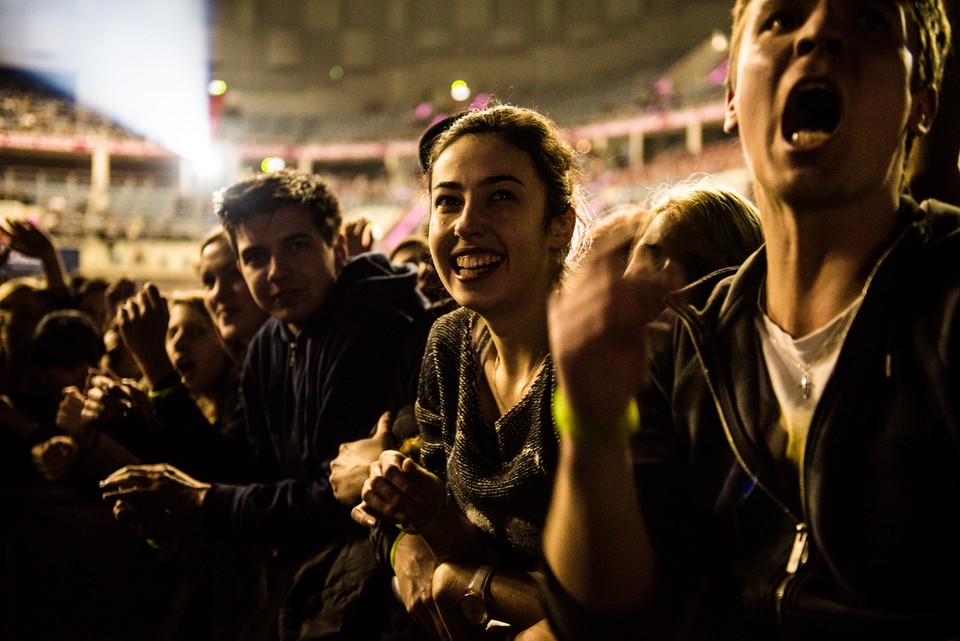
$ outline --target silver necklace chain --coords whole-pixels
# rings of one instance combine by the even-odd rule
[[[800,371],[799,389],[801,400],[809,400],[813,390],[813,383],[811,377],[811,369],[829,353],[838,341],[842,344],[850,328],[866,292],[862,292],[842,315],[846,317],[837,318],[829,333],[808,361],[804,361],[796,357],[788,347],[782,344],[778,336],[768,331],[768,335],[771,343],[779,354],[794,364]],[[761,306],[760,313],[765,313]],[[843,322],[839,321],[843,318]]]
[[[830,350],[836,344],[838,336],[842,346],[871,284],[881,265],[906,234],[905,230],[898,238],[885,249],[872,268],[858,296],[850,305],[848,310],[844,312],[847,316],[845,321],[837,324],[831,333],[818,348],[809,362],[805,362],[795,357],[787,347],[781,344],[779,338],[768,332],[771,342],[778,353],[793,363],[800,371],[801,376],[798,387],[801,399],[805,401],[811,397],[813,385],[810,375],[810,371]],[[765,307],[766,275],[759,288],[757,304],[761,319],[767,316]]]

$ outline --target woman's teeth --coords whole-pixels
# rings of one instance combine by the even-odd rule
[[[458,270],[472,270],[484,268],[498,263],[502,261],[502,257],[492,254],[467,254],[456,257],[455,264]]]

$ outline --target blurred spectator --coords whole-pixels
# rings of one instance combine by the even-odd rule
[[[226,232],[221,229],[208,236],[201,244],[199,269],[204,303],[223,339],[241,361],[245,354],[249,343],[268,317],[267,313],[256,304],[237,266],[237,259]]]
[[[42,445],[35,453],[39,457],[44,451],[43,443],[53,437],[65,434],[58,428],[57,419],[58,411],[66,388],[84,388],[89,370],[97,365],[103,353],[103,344],[99,331],[87,315],[74,310],[63,310],[47,314],[39,323],[34,334],[27,344],[27,359],[21,364],[24,370],[22,379],[17,386],[8,391],[0,425],[7,433],[4,439],[9,440],[13,431],[22,439],[22,446],[4,452],[5,456],[15,457],[20,460],[28,459],[31,446]],[[49,466],[41,465],[41,473],[50,478],[60,478],[66,474],[77,453],[77,443],[59,439],[50,448],[49,456],[52,462]],[[91,482],[89,489],[96,487]]]
[[[374,234],[374,226],[371,220],[364,216],[358,218],[344,224],[343,228],[343,232],[346,248],[347,257],[353,257],[372,250],[375,241]]]
[[[433,304],[449,298],[449,295],[435,269],[427,239],[420,236],[408,236],[399,242],[389,255],[392,263],[399,265],[406,263],[412,263],[418,271],[418,288]]]

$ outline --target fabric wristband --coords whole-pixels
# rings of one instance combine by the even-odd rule
[[[395,557],[399,542],[407,535],[407,532],[401,530],[398,534],[393,543],[390,549],[389,554],[389,561],[391,569],[396,573],[395,564]]]
[[[184,387],[184,384],[182,380],[178,380],[174,382],[158,389],[153,389],[147,392],[148,398],[152,400],[165,398],[174,394]]]
[[[614,425],[600,426],[588,424],[578,417],[568,401],[561,387],[555,387],[552,404],[554,422],[558,433],[563,437],[579,442],[626,441],[639,430],[640,421],[639,410],[635,399],[631,398],[623,413]]]

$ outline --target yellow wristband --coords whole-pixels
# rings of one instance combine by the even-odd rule
[[[389,561],[391,569],[395,572],[395,557],[399,542],[405,537],[407,533],[401,530],[398,534],[393,543],[390,549],[389,554]]]
[[[558,433],[563,437],[576,441],[626,441],[639,430],[640,421],[639,410],[635,399],[631,398],[623,413],[615,424],[606,426],[590,425],[581,420],[575,413],[562,390],[558,386],[554,391],[552,405],[554,422]]]
[[[148,398],[152,400],[165,398],[174,394],[184,387],[182,380],[160,389],[147,391]]]

